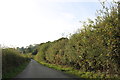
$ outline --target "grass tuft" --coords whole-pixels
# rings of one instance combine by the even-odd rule
[[[3,79],[8,78],[13,78],[19,74],[19,73],[23,71],[28,64],[30,62],[27,62],[23,64],[18,67],[15,68],[9,72],[5,73],[7,74],[2,75],[2,77]]]

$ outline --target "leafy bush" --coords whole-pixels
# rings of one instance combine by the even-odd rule
[[[49,42],[39,45],[39,49],[38,53],[35,58],[36,59],[39,61],[44,61],[49,63],[63,65],[67,65],[73,67],[73,68],[84,72],[100,73],[103,75],[99,76],[108,77],[106,76],[113,77],[120,76],[120,24],[119,26],[120,21],[120,17],[118,4],[120,4],[119,2],[117,3],[112,3],[112,6],[109,8],[105,6],[104,7],[104,2],[102,3],[103,7],[104,8],[98,11],[98,15],[95,20],[95,21],[90,20],[90,19],[86,22],[84,24],[84,29],[80,30],[79,33],[76,33],[71,36],[70,37],[69,39],[65,38],[60,38],[60,39],[53,42]],[[87,75],[91,73],[85,73],[84,77],[89,76],[87,77],[92,77]],[[96,75],[92,76],[95,77],[95,76]]]
[[[12,48],[4,48],[6,49],[2,49],[2,77],[5,78],[6,78],[8,73],[10,72],[11,74],[11,71],[14,71],[14,69],[20,66],[29,61],[29,58],[21,54],[16,50]]]

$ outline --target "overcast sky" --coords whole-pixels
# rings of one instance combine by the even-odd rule
[[[101,8],[101,6],[98,0],[0,0],[0,44],[3,45],[11,47],[13,46],[14,47],[19,46],[17,47],[27,46],[31,44],[38,44],[44,42],[56,40],[62,37],[63,36],[70,35],[68,34],[73,33],[79,28],[81,28],[81,25],[79,21],[83,21],[88,19],[86,18],[91,18],[92,20],[95,16],[95,12]],[[65,35],[62,35],[63,34]]]

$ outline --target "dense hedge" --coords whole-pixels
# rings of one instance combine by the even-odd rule
[[[12,71],[15,71],[13,70],[20,66],[29,61],[29,58],[28,57],[21,54],[15,49],[11,48],[4,48],[6,49],[2,49],[2,77],[5,78],[9,76],[11,75],[9,75],[7,76],[8,73]]]
[[[72,35],[69,39],[67,38],[62,38],[53,42],[49,42],[38,45],[40,46],[36,49],[38,49],[38,53],[35,57],[36,60],[41,61],[42,61],[54,64],[64,65],[68,65],[73,67],[76,69],[86,72],[100,72],[106,74],[104,75],[116,76],[116,75],[120,76],[120,24],[119,26],[120,21],[120,17],[118,3],[113,3],[113,5],[109,8],[107,8],[102,2],[103,6],[103,10],[99,10],[98,15],[95,20],[96,21],[93,21],[89,19],[83,26],[84,26],[84,29],[80,30],[80,31]]]

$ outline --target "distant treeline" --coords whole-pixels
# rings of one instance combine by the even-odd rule
[[[120,14],[118,4],[120,3],[113,3],[111,7],[109,8],[105,6],[104,7],[104,3],[100,3],[103,5],[103,9],[102,9],[98,11],[98,15],[95,20],[95,21],[90,20],[90,19],[86,22],[84,22],[83,27],[84,25],[84,29],[80,30],[68,38],[61,38],[52,42],[48,42],[37,45],[36,49],[38,52],[36,56],[35,55],[35,60],[50,63],[50,64],[67,65],[73,67],[74,67],[74,69],[80,70],[86,72],[98,72],[103,73],[107,75],[113,76],[118,75],[120,76]]]

